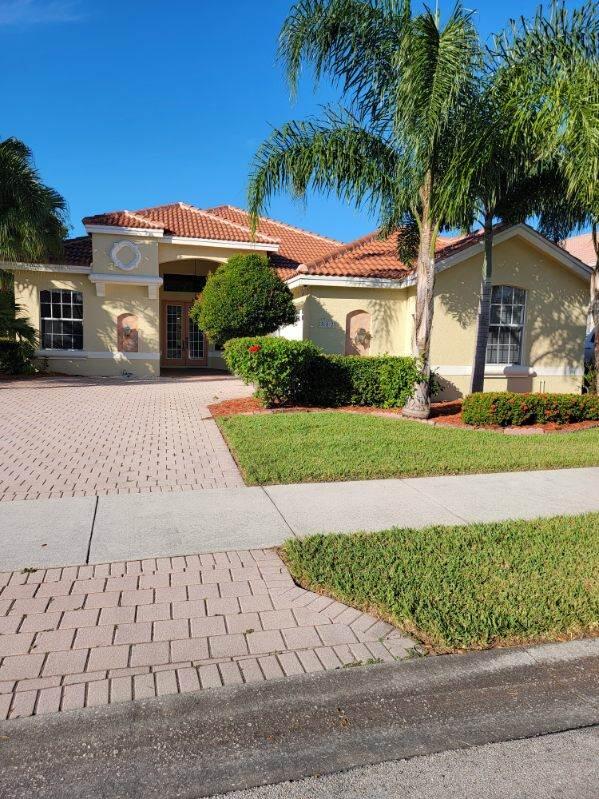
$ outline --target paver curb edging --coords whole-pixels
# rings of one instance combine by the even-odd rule
[[[298,587],[274,550],[253,550],[169,557],[0,573],[0,719],[48,714],[229,685],[273,680],[289,675],[323,671],[375,660],[388,661],[410,657],[415,642],[376,617]]]
[[[599,707],[596,700],[599,677],[599,642],[593,639],[524,649],[487,651],[294,677],[272,682],[158,699],[0,724],[3,760],[2,793],[9,799],[36,794],[38,799],[135,795],[139,792],[139,774],[143,773],[143,792],[146,799],[203,796],[386,761],[501,741],[531,737],[599,724]]]

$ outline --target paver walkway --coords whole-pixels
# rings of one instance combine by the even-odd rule
[[[14,718],[267,679],[337,668],[366,661],[402,659],[412,654],[415,643],[390,625],[342,604],[297,587],[273,549],[171,557],[0,574],[0,719]]]
[[[241,486],[243,482],[233,459],[206,407],[217,400],[250,395],[252,390],[230,376],[208,374],[194,379],[162,379],[158,381],[126,381],[114,379],[61,378],[51,377],[32,380],[0,380],[0,501],[155,492]]]

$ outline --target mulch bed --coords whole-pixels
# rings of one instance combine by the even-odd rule
[[[561,425],[554,423],[503,428],[497,425],[474,427],[463,422],[461,412],[462,400],[443,401],[431,404],[431,417],[424,422],[429,425],[474,430],[489,430],[512,435],[529,435],[549,433],[563,433],[599,427],[599,421],[587,421]],[[381,409],[376,407],[354,406],[346,406],[330,408],[317,406],[287,406],[276,408],[265,408],[259,399],[255,397],[225,400],[208,406],[210,413],[214,418],[237,415],[247,415],[300,412],[335,412],[363,414],[395,418],[403,418],[402,408]]]

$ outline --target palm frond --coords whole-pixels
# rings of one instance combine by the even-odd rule
[[[5,261],[24,260],[35,260],[59,253],[67,230],[67,210],[65,201],[57,192],[43,183],[33,164],[31,151],[24,143],[13,138],[0,141],[0,259]]]
[[[537,159],[546,160],[558,155],[568,181],[567,193],[570,198],[577,197],[588,206],[590,214],[599,214],[599,194],[597,189],[599,178],[599,4],[594,0],[588,0],[578,9],[569,11],[561,0],[552,4],[547,15],[541,7],[531,22],[520,20],[513,22],[508,32],[496,39],[492,54],[496,71],[496,91],[509,117],[512,137],[522,139]]]
[[[333,193],[344,201],[373,210],[390,201],[398,156],[394,149],[385,141],[358,124],[352,117],[330,109],[322,121],[292,121],[274,130],[257,152],[251,173],[248,194],[249,209],[254,218],[264,209],[269,199],[276,193],[284,191],[296,198],[304,198],[310,188],[325,193]]]
[[[477,35],[470,14],[458,4],[442,29],[437,16],[428,10],[412,19],[410,35],[405,35],[396,53],[394,65],[396,77],[395,134],[399,139],[405,139],[419,154],[420,161],[428,161],[457,106],[466,102],[475,90],[479,71],[482,64]]]
[[[312,65],[317,83],[325,73],[341,89],[347,101],[356,108],[368,108],[372,116],[384,108],[393,79],[393,54],[409,23],[411,13],[409,0],[298,0],[292,7],[281,31],[279,42],[279,57],[284,63],[292,95],[296,93],[303,63]]]

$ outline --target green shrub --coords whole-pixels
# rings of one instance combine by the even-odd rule
[[[224,356],[226,364],[233,373],[239,376],[247,383],[251,383],[257,386],[257,394],[268,406],[284,404],[297,401],[299,397],[305,394],[305,384],[310,365],[321,353],[311,341],[291,341],[276,337],[247,337],[227,340],[224,349]]]
[[[344,405],[391,407],[402,407],[410,395],[414,384],[421,376],[416,359],[409,357],[381,356],[365,357],[332,355],[325,356],[324,379],[310,384],[310,399],[313,404],[337,406]]]
[[[33,374],[36,370],[34,365],[35,355],[35,347],[25,340],[4,339],[0,338],[0,373],[10,374],[14,375],[21,374]]]
[[[209,276],[203,291],[192,307],[190,314],[196,323],[216,346],[220,347],[231,338],[270,334],[282,325],[293,324],[297,317],[290,290],[280,279],[264,255],[255,253],[234,255],[213,274]]]
[[[390,407],[402,407],[410,394],[414,383],[420,378],[421,373],[415,358],[384,356],[372,357],[325,355],[311,341],[291,341],[281,338],[256,337],[230,340],[225,346],[225,360],[229,368],[247,382],[257,385],[257,394],[269,405],[291,403],[331,407],[347,405]]]
[[[599,397],[595,395],[515,393],[509,392],[498,392],[496,393],[476,393],[466,397],[463,403],[462,418],[465,423],[476,426],[485,425],[518,426],[530,424],[540,424],[549,422],[564,424],[590,420],[599,420]]]

